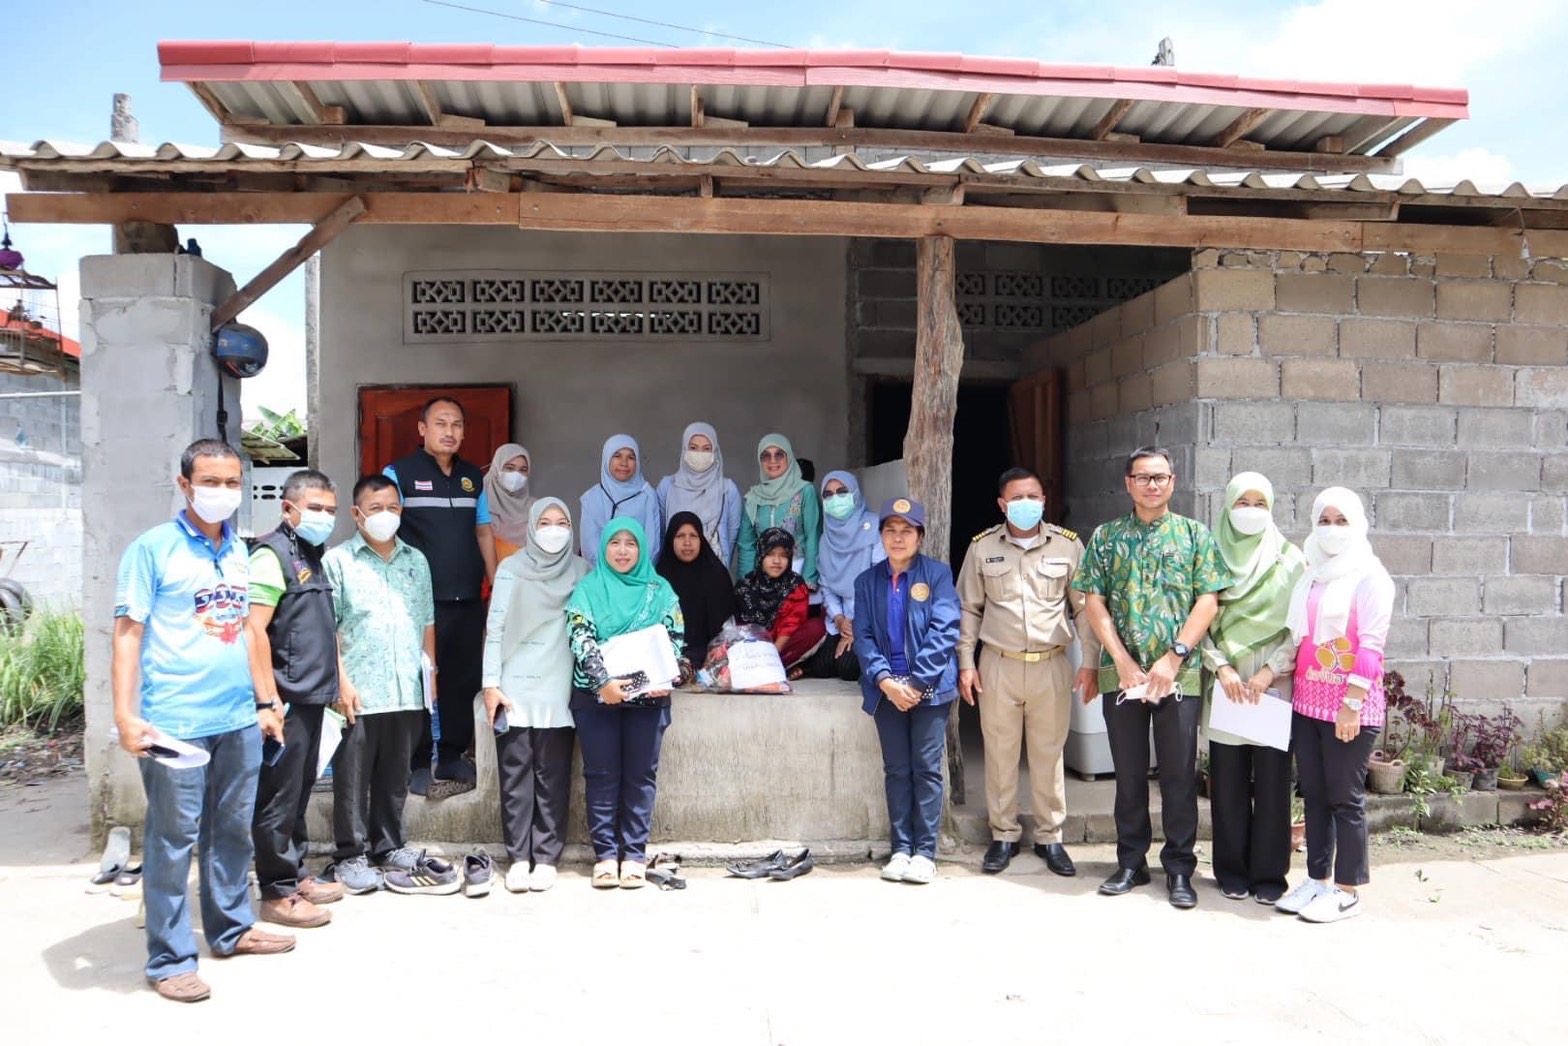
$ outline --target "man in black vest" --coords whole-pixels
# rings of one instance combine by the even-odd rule
[[[248,637],[255,678],[272,682],[271,692],[256,692],[258,707],[271,701],[276,709],[286,708],[283,748],[270,763],[272,749],[265,750],[258,783],[252,832],[257,876],[262,901],[259,916],[266,921],[294,927],[316,927],[330,922],[331,913],[319,906],[341,899],[344,887],[307,876],[303,863],[307,842],[306,811],[316,775],[325,707],[338,700],[340,667],[331,587],[321,567],[324,547],[333,530],[337,505],[334,485],[325,474],[307,469],[290,474],[282,489],[282,523],[253,544],[250,561]]]
[[[473,740],[473,699],[480,689],[486,610],[482,597],[483,583],[494,578],[496,567],[495,547],[481,469],[457,457],[464,435],[464,411],[452,398],[437,396],[424,405],[419,430],[424,447],[384,468],[384,474],[398,484],[403,506],[400,537],[424,554],[430,564],[434,594],[437,661],[441,671],[433,734],[429,727],[413,753],[409,791],[435,800],[474,789],[476,778],[474,767],[462,757]],[[436,757],[432,781],[432,747]]]

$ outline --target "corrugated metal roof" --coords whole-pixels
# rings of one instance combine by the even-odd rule
[[[1368,193],[1526,201],[1568,201],[1568,185],[1527,187],[1517,182],[1504,186],[1482,187],[1467,179],[1454,185],[1426,185],[1414,178],[1379,174],[1333,175],[1266,172],[1216,172],[1199,169],[1156,169],[1128,165],[1044,164],[1029,160],[970,157],[928,161],[901,154],[873,160],[854,154],[809,155],[814,151],[780,150],[747,154],[732,148],[683,147],[615,148],[606,146],[561,148],[545,142],[512,148],[479,141],[462,148],[416,143],[399,148],[360,143],[331,146],[291,143],[279,147],[232,143],[216,146],[103,142],[93,146],[44,140],[29,145],[0,141],[0,169],[18,170],[45,164],[85,173],[108,164],[154,173],[193,171],[215,164],[236,170],[288,162],[324,174],[340,169],[395,171],[425,165],[453,166],[526,161],[564,173],[595,163],[612,162],[658,170],[672,167],[722,175],[723,168],[893,173],[921,176],[975,176],[1061,184],[1063,188],[1092,189],[1096,183],[1132,184],[1173,190],[1238,189],[1285,192]]]
[[[1029,137],[1087,139],[1120,102],[1131,103],[1114,128],[1150,144],[1210,146],[1237,120],[1261,110],[1243,138],[1278,151],[1312,151],[1325,136],[1342,138],[1346,154],[1367,155],[1428,119],[1449,121],[1468,117],[1468,94],[1462,90],[1392,85],[1310,83],[1191,72],[1158,66],[1127,68],[1042,63],[1030,60],[870,51],[824,51],[545,47],[464,45],[205,42],[160,43],[163,78],[199,86],[217,100],[232,121],[290,125],[319,123],[311,103],[296,85],[304,84],[322,105],[343,107],[348,125],[415,127],[430,122],[418,85],[428,87],[446,114],[479,118],[492,127],[552,127],[567,122],[556,86],[560,84],[574,115],[611,120],[621,127],[692,127],[694,86],[707,116],[742,121],[753,127],[823,127],[836,95],[860,128],[961,132],[984,97],[983,123]]]

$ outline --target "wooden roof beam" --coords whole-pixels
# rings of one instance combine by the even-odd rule
[[[837,126],[838,117],[842,106],[844,91],[844,86],[834,86],[826,112],[824,126],[833,127]]]
[[[210,85],[204,82],[189,82],[187,86],[213,118],[221,125],[231,122],[233,118],[231,111],[219,98]]]
[[[210,316],[210,330],[215,331],[237,316],[300,265],[334,239],[350,225],[367,213],[363,197],[355,195],[342,202],[323,218],[293,246],[217,307]]]
[[[304,81],[281,81],[277,86],[294,93],[301,106],[306,110],[314,124],[325,125],[344,125],[346,116],[345,109],[341,106],[326,106],[309,83]]]
[[[1214,148],[1229,148],[1239,143],[1241,139],[1265,120],[1272,111],[1265,108],[1252,108],[1246,110],[1222,130],[1210,144]]]
[[[1375,151],[1374,155],[1381,157],[1396,157],[1423,143],[1455,122],[1451,119],[1427,118]]]
[[[964,121],[963,130],[965,134],[973,134],[982,123],[985,116],[996,100],[996,95],[992,93],[980,93],[976,98],[969,110]]]
[[[1098,121],[1091,131],[1089,138],[1098,141],[1103,141],[1112,133],[1134,104],[1132,100],[1122,99],[1115,102],[1105,116]]]
[[[452,130],[481,130],[487,125],[484,119],[456,115],[445,112],[437,96],[435,85],[426,81],[416,81],[413,86],[417,97],[432,127],[437,127]]]

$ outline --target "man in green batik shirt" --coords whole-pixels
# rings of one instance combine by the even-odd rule
[[[1141,447],[1127,457],[1124,480],[1134,511],[1095,530],[1071,587],[1087,594],[1087,614],[1102,648],[1098,686],[1115,770],[1118,870],[1099,887],[1102,894],[1119,895],[1151,882],[1146,857],[1152,838],[1147,775],[1151,726],[1158,760],[1165,843],[1160,854],[1172,906],[1191,909],[1198,902],[1192,886],[1197,831],[1196,744],[1201,715],[1200,664],[1192,655],[1218,609],[1217,594],[1229,583],[1213,536],[1204,524],[1168,510],[1176,483],[1170,453],[1161,447]]]

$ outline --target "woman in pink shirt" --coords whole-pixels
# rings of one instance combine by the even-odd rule
[[[1359,496],[1346,488],[1324,489],[1313,504],[1314,529],[1304,544],[1307,568],[1293,592],[1287,622],[1298,648],[1294,677],[1292,742],[1305,809],[1309,877],[1276,904],[1279,910],[1313,922],[1334,922],[1360,914],[1357,888],[1369,881],[1368,834],[1365,816],[1365,781],[1369,758],[1384,720],[1383,655],[1395,594],[1395,585],[1369,544],[1367,515]]]

